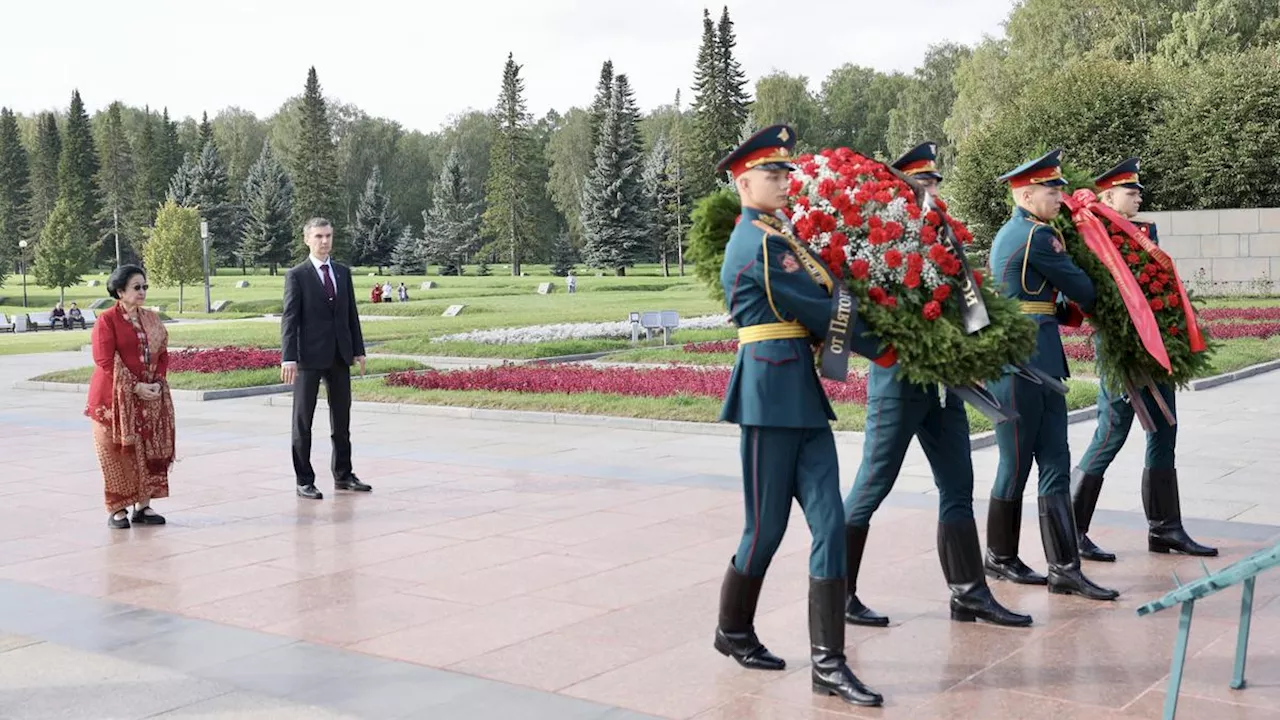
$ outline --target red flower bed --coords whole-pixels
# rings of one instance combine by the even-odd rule
[[[281,362],[281,352],[277,350],[250,348],[225,347],[206,349],[189,349],[170,353],[169,372],[183,372],[216,373],[238,370],[259,369],[278,367]]]
[[[1063,343],[1064,353],[1069,360],[1084,361],[1091,361],[1095,360],[1095,348],[1093,343],[1088,341],[1081,342],[1077,341],[1073,342],[1069,341]]]
[[[1266,339],[1280,334],[1280,322],[1249,322],[1226,320],[1222,320],[1202,324],[1202,328],[1208,336],[1219,340],[1249,338]],[[1094,333],[1092,326],[1072,327],[1061,326],[1060,330],[1064,337],[1091,337]]]
[[[1198,314],[1201,319],[1210,321],[1227,320],[1268,321],[1280,321],[1280,306],[1275,307],[1251,307],[1229,308],[1211,308],[1200,311]]]
[[[562,365],[505,365],[494,367],[454,371],[416,371],[393,373],[386,378],[387,385],[429,390],[455,390],[577,394],[595,393],[647,397],[666,397],[685,395],[720,398],[724,395],[730,376],[730,370],[722,368],[701,369],[680,367],[651,369]],[[836,402],[866,403],[866,383],[864,375],[851,375],[849,381],[842,383],[823,381],[829,397]]]

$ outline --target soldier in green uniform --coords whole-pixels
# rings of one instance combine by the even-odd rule
[[[1001,403],[1012,407],[1020,418],[995,426],[1000,463],[989,503],[986,566],[988,575],[1024,584],[1047,584],[1051,593],[1074,593],[1090,599],[1114,600],[1120,593],[1094,584],[1081,571],[1077,535],[1070,494],[1066,399],[1051,388],[1014,373],[1007,373],[988,388]],[[1062,236],[1048,223],[1061,209],[1061,150],[1054,150],[999,177],[1010,185],[1016,206],[1011,219],[1002,226],[994,239],[990,255],[991,273],[1000,281],[1004,295],[1020,300],[1022,311],[1038,323],[1037,348],[1028,363],[1050,376],[1061,379],[1069,376],[1058,324],[1069,311],[1078,322],[1082,312],[1091,311],[1096,297],[1090,278],[1069,259]],[[1048,578],[1033,571],[1018,556],[1023,491],[1034,459],[1039,469],[1039,512],[1041,533],[1048,564]],[[1060,292],[1071,304],[1064,306],[1055,303]]]
[[[1218,550],[1197,543],[1184,530],[1181,520],[1175,453],[1177,427],[1167,422],[1148,389],[1141,390],[1142,399],[1157,428],[1146,434],[1145,467],[1142,478],[1142,499],[1149,526],[1148,547],[1151,552],[1164,553],[1175,552],[1199,556],[1217,556]],[[1097,400],[1098,424],[1092,441],[1072,473],[1072,493],[1082,559],[1113,563],[1115,555],[1096,546],[1087,535],[1107,469],[1126,441],[1134,418],[1134,410],[1127,396],[1111,394],[1102,383]],[[1130,158],[1093,180],[1102,202],[1127,218],[1134,218],[1141,205],[1143,187],[1139,180],[1139,158]],[[1157,384],[1157,389],[1171,412],[1175,411],[1175,388],[1167,384]],[[1155,224],[1133,221],[1155,244],[1159,244]]]
[[[866,356],[878,356],[880,341],[856,318],[856,308],[832,300],[851,299],[836,283],[819,258],[798,242],[772,213],[786,206],[794,136],[790,127],[779,125],[759,131],[721,161],[716,171],[731,173],[742,202],[742,213],[728,243],[721,272],[727,307],[739,331],[740,347],[726,393],[721,420],[741,425],[741,452],[746,520],[742,540],[724,576],[714,648],[750,669],[783,670],[786,664],[767,650],[754,633],[753,620],[764,575],[784,535],[793,498],[800,503],[811,531],[809,614],[813,691],[837,696],[854,705],[879,706],[883,697],[861,683],[846,665],[843,611],[845,568],[837,453],[830,422],[835,416],[814,367],[814,346],[823,342],[845,345]],[[838,333],[833,333],[836,307],[843,307]]]
[[[952,593],[950,604],[951,618],[962,621],[981,619],[1000,625],[1025,626],[1032,624],[1032,617],[1007,610],[993,596],[985,580],[982,551],[973,510],[973,476],[968,421],[963,402],[951,392],[940,393],[938,387],[908,383],[898,378],[896,365],[887,368],[872,364],[869,372],[867,409],[862,461],[852,489],[844,502],[848,585],[845,621],[858,625],[885,626],[890,620],[866,607],[856,595],[856,583],[872,516],[891,491],[913,437],[917,437],[930,465],[939,494],[939,519],[937,529],[937,545],[944,575]],[[904,154],[892,164],[934,196],[942,179],[936,165],[936,144],[927,141]]]

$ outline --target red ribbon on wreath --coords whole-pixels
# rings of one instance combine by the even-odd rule
[[[1063,201],[1071,213],[1072,220],[1089,250],[1102,262],[1114,280],[1128,311],[1131,320],[1145,349],[1165,370],[1171,372],[1171,364],[1154,314],[1135,278],[1117,249],[1110,240],[1110,236],[1102,222],[1092,211],[1094,206],[1099,205],[1094,194],[1090,190],[1082,189],[1069,196],[1064,196]]]
[[[1103,216],[1135,242],[1164,270],[1174,279],[1179,292],[1182,308],[1186,319],[1188,341],[1192,352],[1204,352],[1206,346],[1185,288],[1176,270],[1176,266],[1170,257],[1142,231],[1130,221],[1111,208],[1100,202],[1095,201],[1088,204],[1090,210]]]

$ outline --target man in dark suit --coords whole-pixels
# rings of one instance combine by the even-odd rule
[[[304,240],[310,251],[309,258],[286,272],[281,328],[282,346],[281,381],[293,385],[292,455],[298,496],[318,500],[324,497],[315,485],[315,474],[310,461],[313,419],[320,381],[324,380],[327,391],[333,442],[332,468],[336,490],[366,492],[372,489],[352,473],[350,433],[350,413],[351,401],[350,366],[359,363],[362,376],[365,370],[365,353],[350,270],[330,260],[334,229],[325,218],[313,218],[304,225]]]

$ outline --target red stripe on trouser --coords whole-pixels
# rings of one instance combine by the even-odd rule
[[[744,571],[749,573],[755,549],[760,533],[760,516],[761,512],[760,505],[759,480],[759,446],[758,442],[759,428],[751,428],[751,464],[754,512],[754,523],[752,540],[744,566]]]

